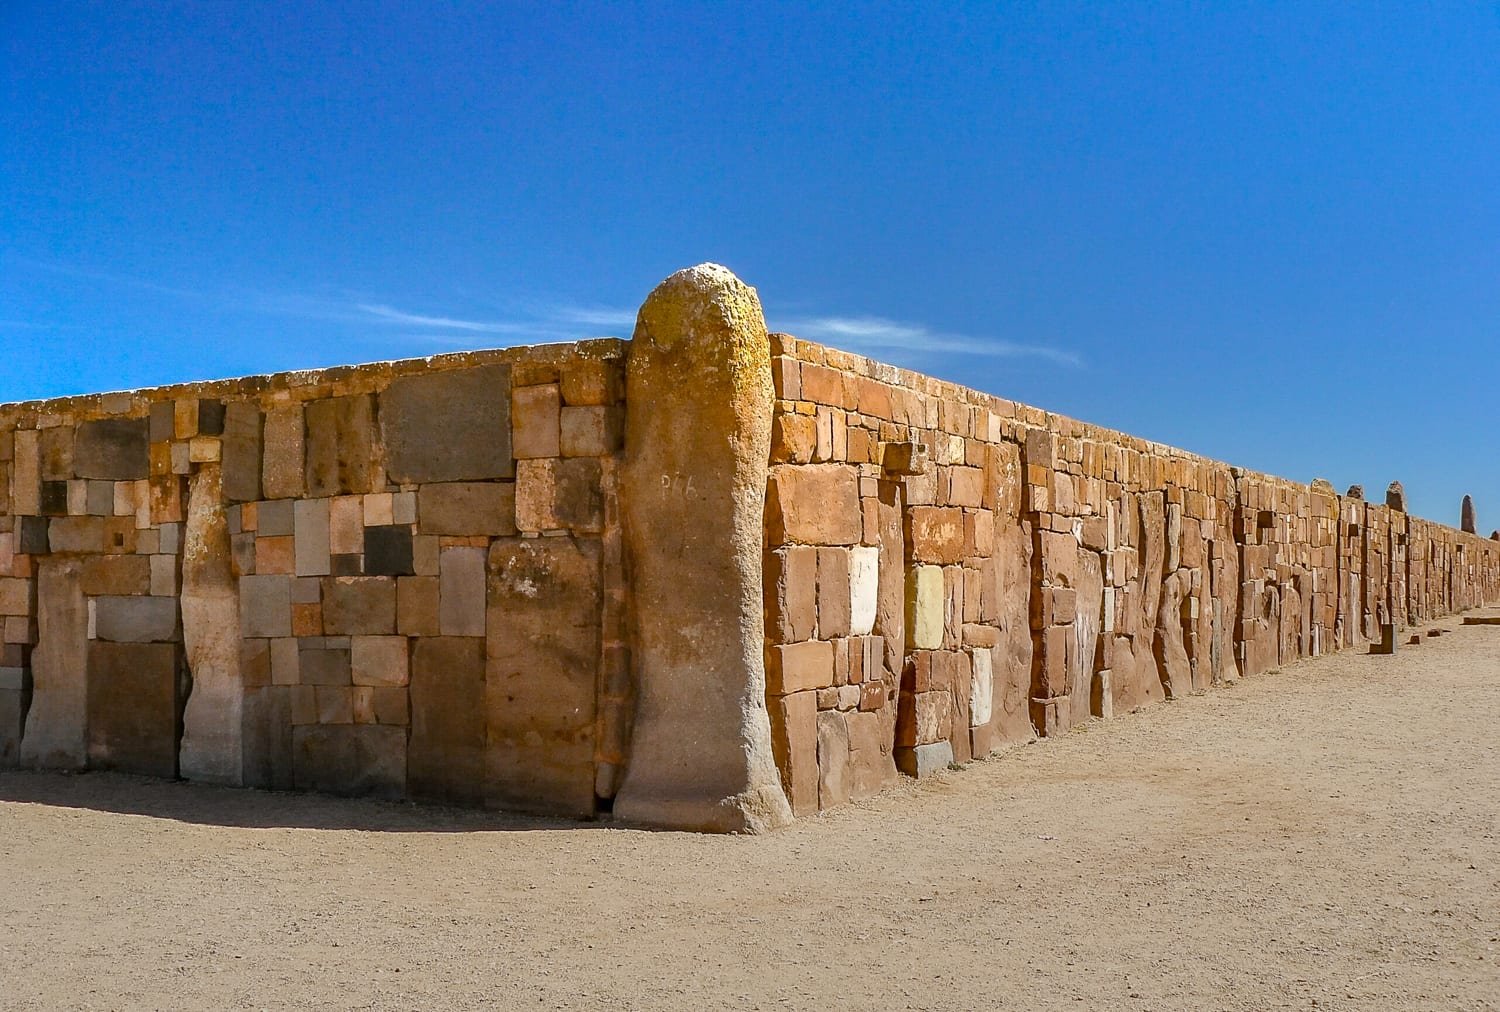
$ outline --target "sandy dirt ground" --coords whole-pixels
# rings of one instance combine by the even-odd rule
[[[1500,626],[1463,629],[1388,659],[1346,653],[1041,742],[761,838],[722,838],[500,819],[483,814],[207,788],[113,776],[0,775],[0,1007],[7,1009],[205,1008],[872,1009],[1500,1009]]]

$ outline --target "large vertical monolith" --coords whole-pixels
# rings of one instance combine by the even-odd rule
[[[762,570],[763,528],[774,392],[767,334],[758,295],[725,268],[707,263],[672,275],[654,290],[640,310],[628,364],[626,436],[621,501],[632,593],[631,660],[639,699],[628,766],[613,808],[617,817],[681,829],[728,832],[768,830],[789,822],[792,815],[773,760],[765,694]]]
[[[1461,528],[1464,533],[1477,534],[1477,521],[1474,503],[1470,495],[1465,495],[1462,500],[1461,513]]]

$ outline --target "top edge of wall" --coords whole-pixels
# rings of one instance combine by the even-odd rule
[[[1083,421],[886,362],[785,333],[771,333],[772,354],[862,375],[886,384],[908,388],[928,396],[949,399],[994,412],[1003,418],[1012,419],[1020,426],[1044,430],[1057,436],[1113,445],[1137,452],[1183,461],[1189,465],[1224,470],[1236,481],[1248,481],[1308,495],[1330,495],[1306,482],[1243,467],[1180,448]],[[1481,542],[1489,542],[1483,535],[1471,534],[1441,521],[1406,512],[1408,518]],[[1355,500],[1335,488],[1330,498],[1340,501],[1364,501],[1370,508],[1391,509],[1380,499]]]
[[[448,353],[438,355],[200,381],[190,381],[140,389],[81,394],[0,404],[0,429],[29,427],[51,415],[77,420],[102,416],[127,416],[143,414],[153,403],[185,396],[204,397],[260,398],[298,392],[302,398],[324,396],[335,384],[344,392],[376,387],[394,377],[496,364],[548,365],[583,359],[622,359],[630,341],[613,337]]]

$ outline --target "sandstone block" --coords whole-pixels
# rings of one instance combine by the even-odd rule
[[[397,378],[380,396],[380,426],[386,452],[386,468],[391,480],[400,483],[447,482],[509,477],[514,473],[511,452],[511,370],[508,365],[496,364]]]
[[[594,811],[596,698],[598,694],[602,593],[599,545],[562,538],[498,540],[490,549],[485,677],[488,739],[486,805],[504,808],[586,815]]]
[[[436,577],[415,576],[398,578],[397,583],[397,632],[403,636],[435,636],[440,634],[439,608],[440,604],[440,579]]]
[[[405,686],[409,681],[408,658],[409,640],[404,636],[353,636],[351,642],[352,679],[355,685],[366,686]]]
[[[798,543],[822,545],[855,545],[861,541],[863,526],[856,469],[848,465],[822,464],[805,466],[783,465],[770,470],[766,514],[772,544]]]
[[[603,525],[602,469],[598,460],[591,458],[529,460],[518,464],[516,490],[516,525],[521,531],[532,532],[566,529],[579,533],[598,533]]]
[[[269,649],[270,683],[277,685],[295,685],[301,683],[299,642],[296,637],[276,639],[269,641]]]
[[[294,570],[298,577],[325,576],[331,574],[331,537],[329,499],[324,499],[297,500],[294,507],[294,527],[295,537]],[[257,561],[257,572],[262,572]]]
[[[363,500],[358,496],[341,496],[328,500],[330,530],[329,541],[331,555],[358,555],[363,551],[364,537]]]
[[[560,389],[557,384],[544,384],[535,386],[517,387],[512,392],[511,414],[513,426],[514,455],[517,459],[560,457],[560,418],[561,402]]]
[[[773,696],[830,686],[834,683],[834,649],[831,643],[824,641],[808,641],[800,643],[770,646],[767,652],[766,673],[768,693]]]
[[[297,666],[299,683],[306,686],[346,686],[352,684],[351,649],[321,646],[314,646],[305,642],[299,646]]]
[[[965,528],[962,510],[952,507],[915,506],[909,512],[909,529],[908,534],[911,556],[914,561],[944,565],[962,562],[965,543]]]
[[[898,747],[894,750],[896,763],[901,772],[910,777],[921,779],[943,771],[954,761],[951,743],[946,740],[914,747]]]
[[[374,404],[371,395],[351,395],[312,401],[305,405],[306,437],[306,487],[309,497],[322,497],[370,491],[374,477]]]
[[[323,623],[326,634],[333,636],[356,635],[392,635],[395,631],[396,597],[396,583],[394,579],[377,577],[330,577],[323,580]]]
[[[816,814],[819,808],[818,713],[814,691],[801,691],[771,699],[771,719],[772,743],[777,767],[794,814],[799,816]]]
[[[850,558],[848,550],[840,548],[819,548],[818,553],[818,617],[820,638],[831,639],[850,635],[850,609],[852,601],[850,583]]]
[[[178,649],[172,644],[121,643],[93,642],[88,647],[87,699],[88,703],[88,758],[90,767],[173,779],[177,774],[177,727],[179,711]]]
[[[994,682],[993,667],[993,651],[982,648],[971,650],[972,666],[969,705],[970,726],[975,727],[988,725],[992,719]],[[988,755],[988,749],[982,752],[975,752],[976,755]]]
[[[263,495],[269,499],[294,498],[302,496],[306,488],[304,464],[305,450],[304,414],[301,403],[271,409],[265,416],[263,431],[264,449],[263,472]]]
[[[577,359],[563,364],[560,373],[560,384],[563,401],[569,405],[585,405],[596,406],[612,404],[623,398],[623,374],[618,360]]]
[[[407,775],[407,745],[405,729],[400,727],[312,724],[294,727],[293,732],[293,775],[295,789],[302,790],[397,800],[405,796]]]
[[[136,596],[99,596],[91,599],[95,635],[98,640],[122,643],[170,642],[180,637],[177,599],[162,597]]]
[[[910,638],[910,646],[915,649],[938,649],[942,646],[945,623],[944,607],[945,603],[943,570],[940,566],[920,565],[910,570],[907,583],[906,627]]]
[[[817,613],[817,549],[809,546],[789,546],[769,553],[766,557],[765,584],[769,629],[773,642],[792,643],[809,639],[816,633]]]
[[[423,534],[455,536],[509,536],[516,533],[516,485],[512,483],[439,483],[423,485],[417,492],[417,514],[419,529]]]
[[[82,478],[117,480],[146,479],[149,475],[149,423],[147,419],[121,419],[111,418],[85,422],[78,427],[72,450],[72,471]]]
[[[295,539],[290,536],[260,536],[255,541],[255,573],[260,574],[293,574],[296,570]]]
[[[896,744],[905,748],[947,740],[952,736],[953,724],[952,698],[949,690],[944,688],[933,691],[912,693],[904,691],[898,696],[898,713],[896,729]]]
[[[609,456],[620,450],[623,437],[623,410],[616,406],[571,406],[560,409],[560,453],[565,457]]]
[[[441,634],[445,636],[484,636],[485,627],[485,550],[480,548],[448,548],[441,551],[439,579],[440,587],[439,622]]]
[[[233,402],[225,406],[224,425],[221,454],[223,466],[222,477],[223,494],[227,500],[242,502],[259,500],[262,496],[261,471],[263,449],[261,413],[255,405],[245,402]]]
[[[408,754],[408,781],[410,794],[414,799],[477,805],[483,803],[486,751],[485,650],[484,639],[440,637],[417,639],[412,653],[410,686],[411,732]]]
[[[850,741],[845,715],[837,711],[825,711],[817,714],[818,767],[819,771],[819,808],[826,810],[847,803],[850,798],[852,783],[850,772]]]

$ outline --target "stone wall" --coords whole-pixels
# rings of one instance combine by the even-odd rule
[[[1251,472],[787,336],[772,335],[777,400],[767,495],[766,614],[768,705],[779,770],[796,814],[807,814],[872,794],[902,772],[917,776],[1029,739],[1273,669],[1301,658],[1370,643],[1432,618],[1500,600],[1500,543],[1408,516],[1399,484],[1380,505],[1320,481],[1305,485]]]
[[[669,277],[644,304],[633,339],[507,350],[0,407],[0,766],[113,770],[223,784],[359,794],[585,817],[607,814],[669,827],[721,831],[762,831],[1008,746],[1337,649],[1394,645],[1400,629],[1500,599],[1500,543],[1408,516],[1398,483],[1381,502],[1254,473],[790,337],[767,334],[757,295],[724,269],[707,264]]]
[[[46,768],[105,769],[248,786],[315,790],[590,815],[613,794],[625,755],[630,703],[623,642],[624,593],[616,482],[624,419],[624,343],[608,340],[15,405],[0,409],[0,608],[4,613],[4,662],[0,672],[0,762]]]

